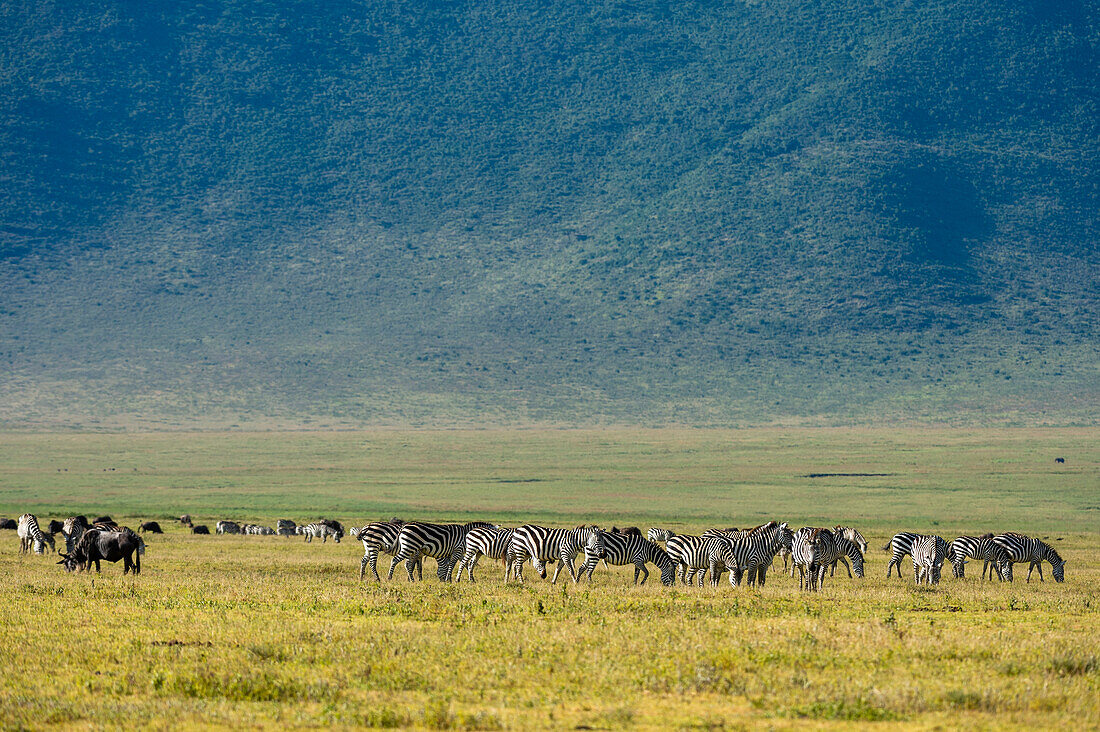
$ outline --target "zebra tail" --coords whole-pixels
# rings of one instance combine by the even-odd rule
[[[886,552],[890,552],[891,550],[892,540],[891,542],[887,542],[887,543],[883,548],[882,546],[882,551]]]

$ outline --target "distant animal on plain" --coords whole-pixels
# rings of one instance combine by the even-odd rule
[[[115,523],[111,517],[106,515],[95,518],[93,523],[101,523],[110,524]]]
[[[1066,460],[1062,457],[1056,457],[1055,462],[1059,464],[1064,464]]]
[[[205,525],[191,525],[192,534],[199,535],[209,535],[211,530]]]
[[[7,518],[2,518],[0,521],[0,530],[17,530],[18,524],[16,520]]]
[[[180,516],[178,520],[181,524],[188,526],[192,525],[192,520],[190,514],[185,514]]]
[[[150,521],[139,524],[139,533],[147,533],[145,532],[160,534],[164,533],[158,522],[154,521]]]
[[[241,534],[241,526],[235,522],[226,520],[216,522],[216,534]]]
[[[63,523],[60,521],[55,519],[50,521],[48,525],[47,532],[51,534],[55,534],[63,530]]]

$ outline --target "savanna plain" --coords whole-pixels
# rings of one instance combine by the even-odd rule
[[[149,537],[140,577],[122,576],[121,562],[95,574],[66,574],[51,556],[19,556],[15,532],[0,532],[0,727],[16,728],[364,726],[442,729],[841,727],[1095,728],[1100,725],[1100,576],[1095,562],[1100,529],[1100,432],[1094,429],[508,430],[130,434],[0,433],[0,516],[34,513],[43,519],[109,514],[126,526],[157,519],[168,533]],[[850,579],[843,570],[810,596],[776,565],[763,588],[662,587],[655,571],[646,586],[632,586],[632,568],[598,568],[592,582],[549,584],[528,568],[526,585],[503,584],[501,566],[483,559],[475,583],[441,584],[428,558],[424,583],[408,583],[400,566],[391,582],[358,581],[361,545],[353,541],[304,544],[300,537],[194,536],[171,519],[185,513],[212,528],[219,518],[273,525],[276,519],[336,518],[347,527],[393,516],[421,520],[660,526],[693,533],[710,526],[750,526],[775,518],[797,526],[855,525],[870,541],[865,579]],[[1015,530],[1043,537],[1067,559],[1065,583],[1026,581],[1026,565],[1017,565],[1015,583],[983,582],[973,563],[964,579],[953,579],[948,566],[938,587],[915,587],[908,558],[901,578],[886,579],[885,542],[899,529],[938,533],[949,540],[962,533]]]

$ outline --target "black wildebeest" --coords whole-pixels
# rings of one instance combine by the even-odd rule
[[[60,521],[55,519],[50,521],[48,525],[47,532],[51,534],[55,534],[63,530],[63,523]]]
[[[1063,464],[1066,462],[1065,461],[1064,457],[1056,457],[1055,462],[1059,464]]]
[[[110,524],[114,523],[113,519],[109,516],[101,516],[96,518],[93,523],[101,523]]]
[[[158,534],[164,534],[158,522],[154,521],[150,521],[139,524],[139,533],[143,533],[148,532]]]
[[[191,528],[193,534],[200,534],[209,535],[210,533],[209,528],[205,525],[192,525]]]
[[[136,534],[128,529],[117,531],[103,531],[96,529],[90,529],[84,533],[71,553],[62,555],[63,559],[58,562],[71,572],[77,569],[87,570],[95,563],[97,573],[100,572],[100,561],[105,560],[113,563],[122,559],[124,563],[124,576],[132,569],[135,575],[141,573],[140,558],[142,541]]]
[[[2,518],[0,521],[0,529],[17,530],[18,524],[16,520],[7,518]]]

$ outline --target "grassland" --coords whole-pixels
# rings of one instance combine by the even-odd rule
[[[191,512],[199,522],[331,516],[349,523],[395,513],[411,517],[656,524],[692,529],[778,516],[796,525],[849,521],[865,528],[873,547],[864,581],[835,578],[819,596],[806,597],[779,571],[763,589],[631,587],[628,572],[598,570],[592,585],[501,584],[496,568],[485,562],[475,585],[358,583],[358,544],[312,544],[276,537],[193,537],[175,526],[151,541],[140,578],[123,577],[113,564],[101,576],[66,575],[46,557],[18,557],[13,531],[0,534],[0,700],[2,725],[102,727],[104,720],[155,726],[353,726],[445,728],[684,728],[902,726],[1051,727],[1100,725],[1100,642],[1095,546],[1100,535],[1100,439],[1090,430],[904,431],[630,431],[620,430],[101,435],[81,434],[0,434],[0,515],[109,512],[128,523]],[[932,591],[884,576],[885,556],[876,549],[901,528],[953,532],[1013,528],[1048,536],[1068,560],[1066,583],[994,585],[948,579]]]

